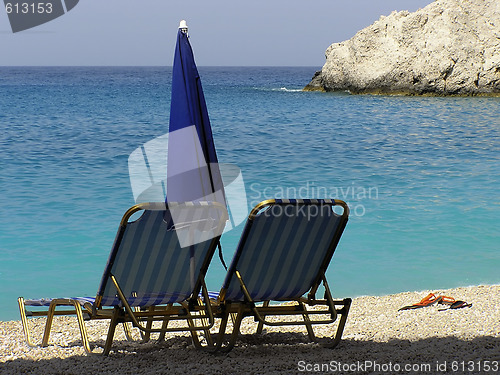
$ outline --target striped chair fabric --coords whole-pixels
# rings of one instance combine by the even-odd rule
[[[229,301],[243,301],[244,297],[238,280],[235,275],[235,270],[239,271],[254,302],[270,300],[286,300],[299,298],[310,289],[318,274],[319,270],[331,248],[332,240],[341,221],[341,216],[335,213],[329,204],[332,200],[276,200],[276,204],[257,214],[253,219],[248,221],[245,230],[248,234],[241,239],[228,271],[223,287],[226,291],[225,299]]]
[[[114,275],[130,306],[151,306],[185,301],[194,291],[193,281],[198,281],[202,268],[208,266],[206,258],[212,244],[211,240],[222,233],[223,223],[217,220],[223,218],[216,210],[203,203],[184,205],[174,224],[169,210],[145,210],[140,218],[127,224],[123,231],[119,232],[100,283],[98,295],[102,296],[101,306],[122,306],[115,286],[110,279],[110,275]],[[190,231],[195,243],[191,246],[181,248],[178,237],[179,231]],[[26,306],[49,306],[53,298],[24,300]],[[96,297],[70,297],[82,305],[86,303],[95,304]]]

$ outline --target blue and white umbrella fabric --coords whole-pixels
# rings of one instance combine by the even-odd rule
[[[128,161],[131,186],[136,203],[164,201],[170,205],[173,218],[177,229],[194,227],[183,222],[182,215],[182,204],[187,202],[210,203],[216,202],[227,209],[229,220],[226,224],[224,231],[230,230],[245,220],[248,210],[244,181],[239,166],[228,164],[219,164],[200,78],[189,40],[185,21],[182,21],[178,31],[172,74],[172,87],[169,132],[146,143],[132,152]],[[180,234],[189,230],[177,230],[182,244],[188,246],[204,240],[203,236],[195,238],[191,235],[187,237]],[[181,205],[174,209],[172,207],[174,202]]]
[[[188,37],[186,22],[182,21],[178,32],[172,74],[172,90],[170,114],[169,133],[167,167],[167,201],[173,202],[200,201],[216,201],[225,205],[224,189],[220,171],[209,118],[199,74],[195,63],[192,49]]]
[[[194,59],[193,52],[188,37],[186,21],[182,21],[178,31],[172,74],[172,88],[168,142],[166,203],[174,202],[183,204],[187,202],[212,203],[217,202],[225,208],[226,204],[225,193],[220,171],[209,118],[200,78]],[[181,245],[190,245],[204,239],[198,233],[195,237],[191,231],[185,231],[186,237],[179,232]],[[181,228],[182,209],[171,209],[172,218],[177,228]],[[196,219],[202,221],[213,219],[215,223],[218,219],[209,215],[220,215],[220,210],[207,211],[208,217]]]

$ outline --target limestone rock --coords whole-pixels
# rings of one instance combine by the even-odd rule
[[[326,51],[326,62],[321,71],[317,72],[305,90],[344,91],[355,93],[403,94],[414,95],[500,95],[500,0],[436,0],[424,8],[412,13],[406,11],[394,12],[387,16],[383,16],[370,26],[360,31],[351,40],[332,44]]]

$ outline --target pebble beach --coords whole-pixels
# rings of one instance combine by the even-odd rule
[[[127,342],[121,329],[117,329],[110,357],[99,355],[86,355],[80,344],[80,334],[74,317],[57,317],[53,325],[50,346],[31,348],[25,344],[20,321],[0,322],[0,374],[214,374],[354,373],[359,374],[394,373],[440,373],[444,374],[471,373],[498,373],[500,369],[500,285],[401,293],[379,297],[365,296],[354,299],[341,342],[336,349],[328,349],[309,341],[302,327],[269,328],[261,335],[254,334],[256,323],[250,318],[245,319],[237,346],[230,353],[217,355],[195,350],[188,334],[168,334],[164,342]],[[471,307],[451,309],[439,304],[411,310],[397,311],[401,307],[417,303],[431,292],[471,303]],[[91,342],[98,346],[93,350],[98,352],[106,337],[107,323],[102,321],[86,322]],[[45,318],[31,319],[35,340],[41,340]],[[316,327],[318,335],[328,332],[325,327]]]

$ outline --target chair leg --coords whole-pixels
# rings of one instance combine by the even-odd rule
[[[241,305],[237,314],[232,314],[233,316],[236,315],[236,316],[233,323],[233,329],[230,338],[229,342],[226,347],[221,347],[221,351],[225,353],[227,353],[231,351],[234,347],[238,336],[240,332],[240,328],[242,320],[244,316],[243,310],[245,309]]]
[[[325,275],[323,273],[323,283],[325,290],[325,298],[330,309],[332,314],[331,316],[333,321],[337,319],[337,311],[335,307],[335,303],[333,302],[333,298]]]
[[[219,331],[216,335],[216,342],[214,347],[213,348],[214,351],[219,351],[223,346],[225,336],[226,328],[227,330],[227,325],[229,318],[230,314],[231,316],[233,315],[226,312],[222,315],[221,320]]]
[[[132,331],[133,325],[132,328],[130,322],[123,322],[122,324],[125,336],[126,336],[127,341],[131,342],[135,341],[132,334]],[[141,339],[144,340],[144,335],[142,331],[139,331],[141,336]],[[134,311],[139,312],[140,310],[140,308],[138,307],[134,307]]]
[[[157,341],[158,342],[163,342],[165,338],[166,332],[167,326],[168,328],[169,319],[165,319],[162,323],[162,328],[161,326],[162,331],[159,335]]]
[[[207,347],[213,347],[214,345],[210,331],[210,328],[207,328],[203,329],[205,339],[206,339],[207,343]],[[193,346],[196,348],[201,348],[201,344],[199,340],[198,332],[194,330],[190,330],[193,338]],[[208,318],[203,318],[201,321],[203,326],[209,327],[210,323],[210,322]],[[204,306],[204,303],[202,299],[198,299],[198,302],[197,300],[199,306]],[[210,301],[206,302],[210,304]]]
[[[257,334],[261,334],[263,329],[264,323],[261,321],[259,321],[256,332]],[[263,306],[265,308],[267,308],[269,305],[270,301],[264,301]],[[262,315],[263,318],[265,318],[265,315]]]
[[[153,318],[148,318],[146,325],[146,326],[147,331],[143,333],[141,329],[142,340],[144,344],[145,343],[149,341],[151,336],[151,334],[149,330],[152,328],[153,320]],[[156,309],[154,308],[156,307],[152,306],[150,308],[149,306],[149,311],[152,312]]]
[[[210,351],[215,351],[217,350],[214,344],[214,343],[210,329],[206,328],[207,329],[203,329],[204,335],[206,341],[206,345],[205,346],[201,343],[198,331],[196,330],[190,330],[192,337],[192,342],[193,346],[197,349],[204,349]],[[188,319],[188,323],[191,328],[193,326],[193,322],[189,320]]]
[[[121,313],[121,309],[117,307],[115,307],[113,313],[110,323],[110,324],[106,341],[103,353],[105,356],[109,355],[111,348],[114,336],[115,330],[119,320],[119,317]]]
[[[49,338],[54,315],[56,306],[55,300],[53,300],[50,304],[48,309],[45,328],[42,340],[42,345],[40,346],[44,347],[48,346]]]
[[[214,345],[208,343],[212,343],[212,340],[207,337],[207,344],[208,345],[204,346],[202,345],[197,331],[191,330],[193,331],[190,331],[192,339],[192,344],[195,349],[204,349],[208,350]]]
[[[163,320],[162,324],[161,331],[158,337],[157,342],[161,342],[164,341],[166,332],[169,322],[169,318],[167,317]],[[166,312],[168,312],[173,305],[172,304],[168,304],[165,308]]]
[[[322,346],[333,349],[334,348],[340,343],[342,335],[344,330],[348,315],[352,300],[349,298],[347,298],[343,300],[343,307],[338,313],[342,314],[341,315],[341,316],[333,342],[326,344],[322,343]]]
[[[85,350],[88,354],[92,353],[92,350],[91,350],[85,325],[82,310],[80,305],[77,301],[73,301],[73,305],[74,305],[77,318],[81,335],[82,339],[82,344]]]
[[[232,313],[230,314],[232,323],[234,325],[237,320],[238,316],[238,314],[236,313]]]
[[[131,331],[130,323],[127,322],[123,322],[122,324],[125,336],[126,336],[127,341],[134,341],[132,334],[132,329]]]
[[[192,338],[192,343],[195,348],[200,348],[201,346],[198,335],[196,331],[192,329],[190,329],[190,331]],[[187,312],[188,316],[187,321],[189,328],[192,328],[196,325],[190,317],[193,315],[191,314],[188,309]]]
[[[197,336],[193,342],[196,348],[203,349],[210,352],[221,352],[226,353],[232,350],[235,345],[236,340],[238,336],[242,320],[244,315],[241,307],[237,313],[223,312],[220,317],[221,321],[220,322],[219,331],[213,335],[212,339],[212,334],[208,333],[207,340],[207,345],[202,346]],[[226,330],[230,317],[233,322],[233,329],[230,336],[229,342],[226,345]]]
[[[197,313],[193,314],[187,310],[188,317],[187,321],[190,331],[192,338],[192,343],[194,348],[201,349],[203,348],[208,349],[213,348],[213,342],[210,331],[209,324],[209,318],[200,318],[202,326],[207,326],[203,330],[207,343],[206,347],[203,347],[199,339],[198,330],[193,329],[196,325],[194,321],[189,317],[194,317],[195,320]],[[201,307],[202,302],[198,300],[198,303]]]
[[[302,315],[304,320],[304,324],[306,328],[309,338],[312,342],[316,341],[316,337],[310,320],[309,315],[307,312],[307,309],[304,303],[300,302],[299,301],[299,305],[302,311],[305,311]]]
[[[205,337],[207,342],[207,346],[209,347],[213,347],[214,345],[214,344],[210,330],[206,329],[208,330],[204,330]]]
[[[28,321],[26,314],[26,310],[23,297],[19,297],[18,299],[18,303],[21,317],[21,320],[23,328],[25,340],[28,346],[32,347],[36,347],[37,345],[32,342],[31,337],[29,330]]]

